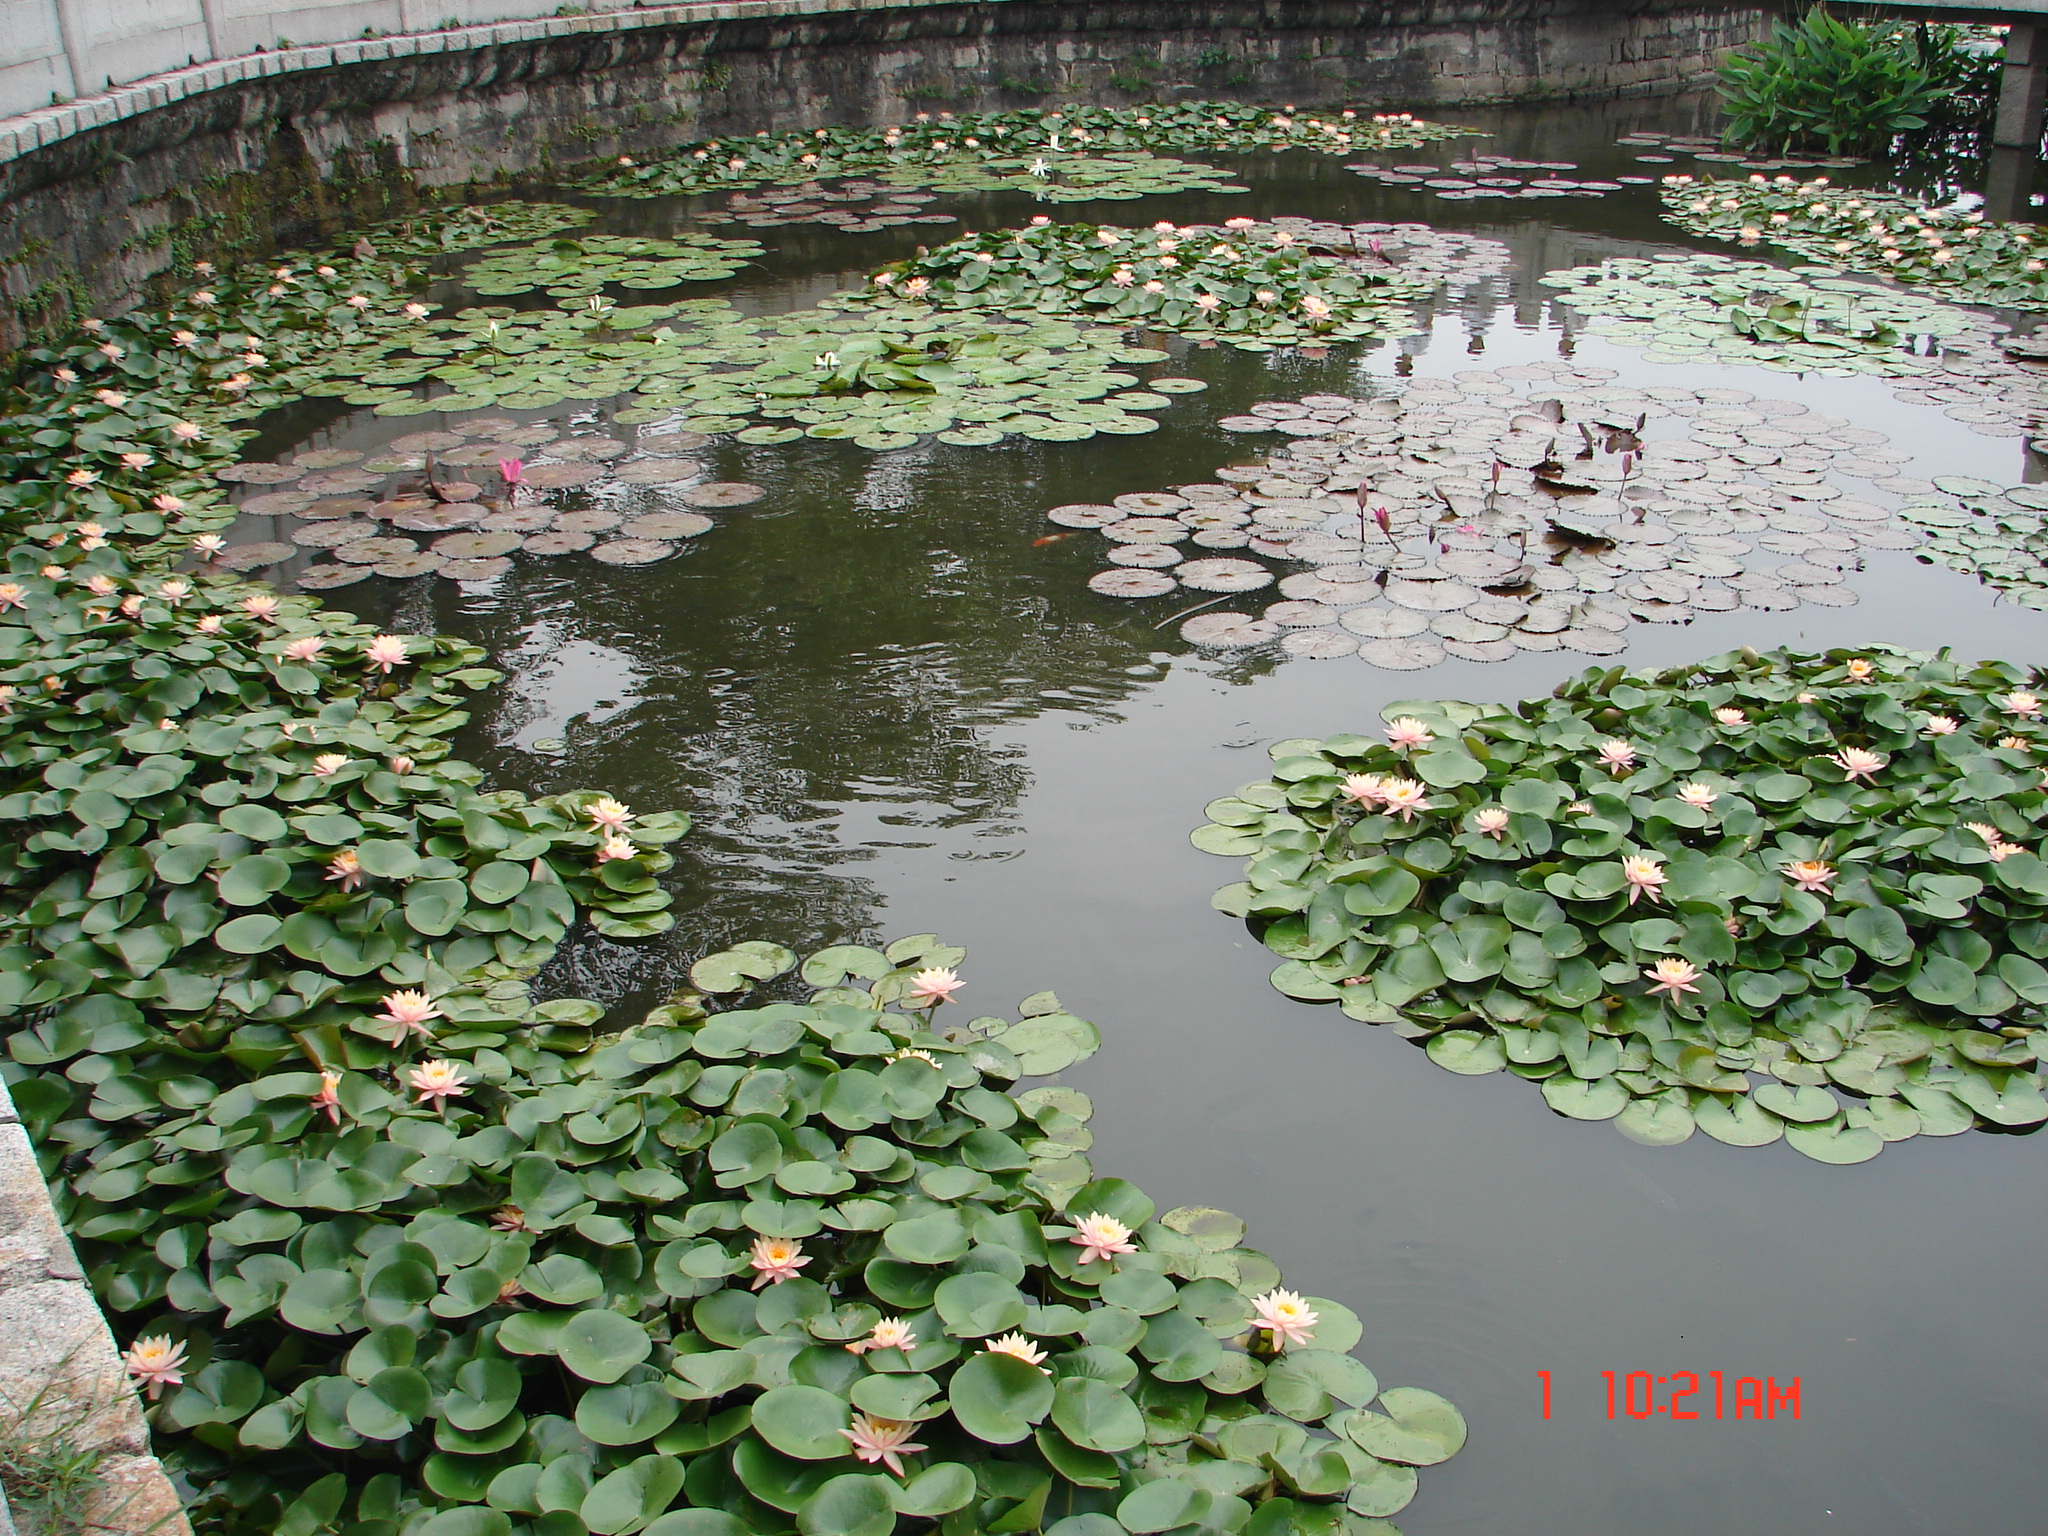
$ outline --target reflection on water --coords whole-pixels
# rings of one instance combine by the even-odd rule
[[[1910,472],[2031,478],[2020,441],[1983,436],[1868,379],[1808,380],[1751,369],[1649,364],[1586,333],[1534,280],[1549,269],[1679,247],[1648,189],[1536,203],[1451,202],[1362,180],[1335,161],[1283,156],[1232,167],[1252,193],[1088,206],[1119,224],[1236,215],[1432,221],[1507,242],[1513,269],[1433,307],[1424,334],[1362,350],[1256,355],[1175,344],[1171,368],[1212,386],[1161,409],[1154,435],[871,454],[842,442],[710,449],[711,472],[770,492],[659,566],[528,561],[486,590],[373,581],[336,597],[378,622],[474,637],[514,676],[482,699],[458,746],[498,783],[542,792],[599,785],[642,807],[688,808],[699,830],[677,848],[678,929],[648,946],[580,945],[556,962],[554,984],[635,1007],[673,987],[691,957],[745,936],[801,947],[933,929],[968,945],[971,1012],[1047,987],[1105,1026],[1106,1050],[1074,1077],[1098,1097],[1101,1164],[1141,1180],[1163,1201],[1235,1205],[1306,1287],[1359,1309],[1375,1366],[1461,1403],[1474,1438],[1399,1522],[1411,1535],[1578,1536],[1591,1532],[2022,1536],[2040,1528],[2044,1368],[2035,1279],[2048,1264],[2037,1139],[1982,1134],[1905,1145],[1864,1167],[1824,1169],[1783,1148],[1647,1147],[1549,1114],[1518,1082],[1451,1077],[1397,1038],[1272,993],[1269,956],[1206,900],[1234,871],[1187,846],[1203,802],[1262,774],[1264,741],[1364,726],[1384,702],[1421,693],[1504,700],[1547,689],[1586,660],[1552,653],[1396,676],[1355,663],[1200,658],[1178,640],[1175,599],[1125,606],[1086,591],[1098,557],[1085,538],[1045,544],[1044,508],[1191,481],[1256,454],[1211,423],[1256,401],[1329,391],[1367,397],[1398,378],[1564,356],[1617,370],[1624,385],[1734,386],[1874,426],[1916,459]],[[1952,573],[1879,549],[1855,577],[1857,609],[1702,615],[1686,627],[1632,627],[1624,663],[1662,665],[1745,643],[1827,645],[1882,640],[2041,660],[2048,623]],[[1803,1419],[1761,1425],[1606,1422],[1601,1370],[1801,1376]],[[1500,154],[1576,162],[1589,179],[1640,169],[1611,140],[1634,128],[1697,132],[1706,108],[1691,101],[1470,113]],[[915,244],[916,228],[853,237],[802,226],[763,232],[779,249],[735,285],[742,308],[806,306]],[[285,422],[258,450],[371,445],[423,424],[345,415]],[[683,201],[606,206],[608,227],[643,234],[674,228]],[[1027,198],[949,199],[967,229],[1022,221]],[[1537,1370],[1557,1380],[1556,1417],[1539,1419]]]

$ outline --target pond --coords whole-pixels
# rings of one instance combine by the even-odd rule
[[[1675,1536],[2032,1532],[2048,1489],[2037,1277],[2048,1261],[2038,1138],[1981,1132],[1914,1139],[1854,1168],[1707,1139],[1654,1148],[1549,1112],[1528,1083],[1442,1072],[1412,1042],[1272,990],[1272,956],[1208,899],[1234,868],[1189,846],[1205,803],[1269,772],[1269,742],[1377,727],[1383,705],[1408,697],[1504,701],[1545,693],[1589,664],[1666,665],[1750,647],[1890,644],[2034,662],[2048,617],[1913,551],[1920,532],[1891,514],[1953,476],[2010,488],[2045,478],[2014,413],[1867,373],[1825,377],[1609,338],[1542,277],[1572,267],[1685,252],[1773,259],[1682,235],[1662,219],[1654,176],[1710,169],[1664,141],[1711,130],[1711,107],[1688,99],[1463,113],[1487,135],[1366,157],[1392,174],[1367,177],[1321,155],[1199,156],[1248,188],[1053,206],[1010,190],[855,203],[854,229],[784,220],[754,195],[740,224],[703,222],[724,196],[618,201],[535,187],[530,195],[599,209],[594,230],[654,238],[689,229],[768,247],[733,277],[687,289],[759,315],[807,307],[962,229],[1014,229],[1042,212],[1134,227],[1282,218],[1426,225],[1502,246],[1421,305],[1417,335],[1256,353],[1147,336],[1171,357],[1138,373],[1207,385],[1166,397],[1155,432],[872,449],[842,440],[680,442],[712,483],[761,487],[726,506],[687,502],[657,470],[566,494],[603,539],[617,518],[704,510],[714,525],[650,565],[520,556],[495,580],[367,579],[331,599],[386,627],[475,639],[509,672],[458,742],[495,784],[542,793],[598,785],[641,808],[687,808],[698,827],[677,849],[677,928],[639,946],[584,941],[555,962],[549,985],[629,1009],[658,1002],[705,952],[754,936],[806,948],[932,930],[969,949],[963,1002],[1000,1010],[1043,986],[1104,1029],[1102,1053],[1063,1077],[1096,1098],[1098,1159],[1160,1199],[1234,1208],[1299,1286],[1355,1308],[1376,1370],[1449,1396],[1471,1421],[1470,1449],[1426,1478],[1403,1530],[1533,1536],[1637,1528]],[[1111,544],[1089,520],[1045,515],[1217,480],[1316,437],[1223,429],[1256,404],[1320,397],[1477,423],[1447,500],[1484,497],[1490,402],[1606,390],[1617,418],[1647,414],[1640,452],[1701,432],[1693,459],[1780,473],[1747,502],[1668,478],[1662,512],[1697,538],[1690,567],[1650,554],[1547,630],[1501,608],[1430,628],[1444,610],[1264,583],[1208,609],[1257,617],[1276,601],[1326,642],[1203,648],[1180,631],[1206,590],[1128,601],[1089,589]],[[248,458],[368,453],[481,413],[405,417],[313,404],[267,422]],[[1607,1374],[1647,1373],[1662,1405],[1675,1375],[1724,1373],[1731,1416],[1682,1422],[1611,1408]],[[629,443],[663,423],[617,421],[618,401],[490,410],[492,418]],[[1797,1381],[1799,1413],[1735,1421],[1735,1380]],[[249,514],[233,541],[290,538],[295,518]],[[1413,519],[1395,540],[1417,566],[1439,555]],[[1513,535],[1459,546],[1479,578]],[[272,573],[283,583],[324,556],[316,547]],[[1317,567],[1270,557],[1262,568],[1290,580]],[[1246,560],[1227,537],[1187,556]],[[1874,186],[1877,169],[1839,166],[1826,174]]]

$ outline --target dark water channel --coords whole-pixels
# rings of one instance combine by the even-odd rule
[[[1855,1168],[1706,1139],[1658,1150],[1550,1113],[1530,1083],[1448,1075],[1399,1038],[1270,990],[1271,957],[1207,900],[1237,869],[1188,845],[1204,802],[1264,773],[1266,741],[1371,727],[1384,702],[1421,695],[1505,700],[1547,689],[1592,661],[1568,651],[1390,674],[1359,662],[1203,656],[1159,624],[1185,602],[1123,603],[1089,593],[1094,536],[1041,547],[1045,508],[1196,481],[1264,450],[1212,425],[1256,401],[1570,355],[1634,385],[1728,386],[1842,415],[1916,457],[1907,473],[2031,479],[2022,439],[1984,436],[1867,378],[1822,381],[1747,367],[1657,365],[1590,336],[1534,282],[1545,270],[1683,245],[1644,186],[1585,200],[1458,202],[1368,182],[1329,160],[1290,154],[1237,170],[1253,192],[1046,210],[1124,224],[1244,215],[1426,221],[1507,242],[1508,274],[1436,309],[1430,335],[1316,358],[1177,348],[1173,369],[1210,381],[1208,393],[1177,397],[1152,436],[873,452],[831,441],[711,449],[716,475],[769,488],[674,560],[638,569],[530,560],[487,589],[376,580],[333,599],[383,623],[476,638],[512,676],[481,704],[460,748],[499,783],[537,791],[600,785],[641,808],[686,807],[699,827],[679,848],[677,930],[637,949],[585,944],[555,967],[559,986],[632,1008],[661,996],[697,954],[747,936],[799,947],[933,930],[969,947],[967,1002],[992,1012],[1043,986],[1104,1028],[1105,1049],[1067,1077],[1097,1099],[1097,1164],[1140,1181],[1159,1201],[1235,1208],[1303,1290],[1343,1300],[1366,1320],[1362,1355],[1385,1382],[1432,1387],[1465,1409],[1473,1437],[1398,1520],[1411,1535],[1813,1536],[2023,1536],[2048,1524],[2048,1333],[2040,1324],[2048,1241],[2043,1138],[1985,1134],[1910,1140]],[[1739,645],[1898,643],[2041,661],[2048,620],[1907,553],[1872,552],[1853,607],[1702,615],[1688,626],[1632,626],[1628,664],[1674,663]],[[850,236],[812,226],[761,231],[772,255],[736,282],[692,289],[774,309],[811,303],[944,227]],[[1630,128],[1697,129],[1695,104],[1632,103],[1495,114],[1495,152],[1579,164],[1581,177],[1660,173],[1611,141]],[[1799,1378],[1802,1413],[1761,1422],[1608,1419],[1603,1371]],[[355,415],[253,447],[370,446],[438,422]],[[1021,222],[1037,209],[1024,198],[941,200],[969,229]],[[605,227],[651,234],[675,227],[682,204],[606,204]],[[1447,163],[1474,147],[1467,139],[1412,156]],[[1542,1419],[1539,1370],[1553,1373],[1553,1417]]]

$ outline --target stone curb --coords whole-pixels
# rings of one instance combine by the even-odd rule
[[[696,23],[929,8],[957,4],[962,0],[690,0],[686,3],[599,14],[480,24],[460,28],[292,48],[213,61],[149,77],[107,91],[0,120],[0,164],[80,133],[251,79],[432,54],[475,50],[565,36],[599,36]],[[1004,0],[974,0],[978,4],[997,4]]]

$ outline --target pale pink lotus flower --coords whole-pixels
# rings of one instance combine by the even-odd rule
[[[259,622],[274,622],[280,610],[280,601],[277,597],[265,594],[258,594],[244,599],[240,605],[244,611]]]
[[[509,487],[516,487],[524,481],[524,461],[515,457],[498,460],[498,466],[503,482]]]
[[[915,1346],[918,1334],[903,1320],[884,1318],[879,1321],[865,1338],[848,1343],[845,1347],[847,1351],[858,1355],[870,1351],[890,1348],[907,1350]]]
[[[331,882],[338,882],[343,892],[352,892],[361,887],[366,878],[355,849],[344,849],[339,851],[327,862],[324,879]]]
[[[1268,1331],[1276,1348],[1297,1345],[1307,1346],[1313,1343],[1313,1330],[1319,1319],[1319,1312],[1308,1307],[1301,1294],[1282,1288],[1277,1288],[1251,1299],[1256,1316],[1254,1326]]]
[[[123,599],[120,605],[120,611],[126,616],[132,618],[136,617],[140,614],[144,601],[143,597],[139,594],[131,594]]]
[[[205,635],[216,635],[223,632],[225,622],[223,616],[216,614],[209,614],[198,619],[194,627],[197,633]]]
[[[1975,833],[1987,844],[1994,843],[2002,840],[2002,834],[1993,826],[1986,823],[1973,821],[1965,824],[1966,829]]]
[[[1162,281],[1152,280],[1142,284],[1142,291],[1154,294],[1163,292],[1165,286]]]
[[[1499,841],[1505,838],[1510,822],[1510,814],[1502,807],[1486,807],[1477,811],[1473,818],[1474,830]]]
[[[909,298],[919,298],[929,291],[931,285],[929,280],[920,276],[912,278],[902,284],[899,291]]]
[[[1402,778],[1388,778],[1383,783],[1379,797],[1387,812],[1398,816],[1405,822],[1412,821],[1419,810],[1426,809],[1429,795],[1428,787],[1416,781]]]
[[[771,1283],[777,1284],[799,1277],[800,1270],[812,1262],[811,1258],[803,1256],[800,1243],[794,1240],[761,1236],[754,1239],[749,1252],[749,1263],[757,1273],[750,1289],[759,1290]]]
[[[315,757],[312,764],[312,772],[317,776],[325,777],[330,776],[348,764],[350,760],[346,754],[336,753],[325,753]]]
[[[984,1345],[982,1352],[1008,1355],[1040,1369],[1042,1373],[1051,1374],[1042,1362],[1047,1358],[1046,1352],[1033,1346],[1021,1332],[1012,1332],[996,1338]]]
[[[216,387],[228,393],[239,393],[247,390],[254,382],[253,378],[245,373],[238,373],[219,383]]]
[[[2032,744],[2024,739],[2015,735],[2009,735],[2000,739],[1998,746],[2002,749],[2026,751],[2031,750]]]
[[[1632,906],[1641,895],[1647,894],[1653,899],[1662,899],[1662,888],[1668,881],[1668,875],[1656,860],[1643,856],[1628,856],[1622,862],[1624,879],[1629,889],[1628,904]]]
[[[284,648],[282,655],[287,659],[298,661],[311,661],[317,659],[324,648],[325,642],[323,637],[316,634],[301,636],[294,639]]]
[[[1700,979],[1701,971],[1691,963],[1681,958],[1666,957],[1641,973],[1654,984],[1649,989],[1650,996],[1666,992],[1675,1003],[1682,993],[1698,993],[1701,989],[1693,984]]]
[[[72,368],[60,366],[52,370],[52,377],[60,384],[69,385],[77,382],[79,376]]]
[[[1211,313],[1220,307],[1221,301],[1211,294],[1201,294],[1193,301],[1196,308],[1206,314]]]
[[[83,488],[93,485],[99,478],[97,472],[88,469],[80,468],[69,472],[65,478],[67,483],[75,487]]]
[[[111,408],[117,409],[126,405],[129,397],[113,389],[104,388],[95,392],[94,398],[101,403]]]
[[[1306,295],[1300,301],[1299,308],[1312,319],[1323,319],[1331,316],[1332,310],[1327,301],[1316,295]]]
[[[1271,307],[1278,302],[1278,294],[1270,290],[1259,290],[1254,294],[1255,302],[1264,307]]]
[[[1847,674],[1853,680],[1867,680],[1874,672],[1873,664],[1865,658],[1855,658],[1847,663]]]
[[[352,295],[345,301],[348,306],[360,312],[369,308],[372,302],[368,295]]]
[[[634,858],[638,852],[637,847],[627,838],[611,833],[603,838],[596,851],[594,866],[601,867],[604,863]]]
[[[1743,710],[1732,707],[1718,707],[1713,712],[1716,721],[1725,727],[1736,728],[1745,726],[1749,723]]]
[[[1999,702],[2010,713],[2023,718],[2039,718],[2042,712],[2041,703],[2034,693],[2022,690],[2014,690],[1995,702]]]
[[[430,1039],[429,1022],[445,1016],[427,993],[414,989],[402,989],[385,994],[381,1000],[385,1011],[372,1017],[378,1022],[392,1026],[392,1045],[399,1045],[410,1032]]]
[[[193,592],[190,581],[180,577],[173,577],[160,582],[157,588],[157,595],[175,607]]]
[[[2021,846],[2000,840],[1987,846],[1987,852],[1994,863],[2002,863],[2010,856],[2027,851]]]
[[[422,1104],[433,1102],[437,1110],[445,1110],[445,1100],[452,1096],[466,1094],[466,1070],[460,1063],[436,1058],[412,1068],[407,1073],[408,1083],[418,1096],[416,1102]]]
[[[118,589],[117,583],[109,576],[104,573],[95,573],[84,581],[88,590],[98,596],[109,596]]]
[[[1354,802],[1362,807],[1368,807],[1379,802],[1386,782],[1385,776],[1377,774],[1352,774],[1345,778],[1340,787],[1340,797]]]
[[[341,1108],[338,1096],[338,1088],[342,1080],[342,1073],[332,1070],[323,1070],[321,1074],[322,1086],[317,1093],[309,1097],[309,1105],[316,1113],[324,1110],[332,1123],[338,1126],[341,1119]]]
[[[379,634],[373,638],[365,648],[365,663],[387,674],[397,665],[404,663],[408,656],[408,645],[405,637],[389,634]]]
[[[403,313],[409,318],[415,320],[422,319],[430,312],[428,306],[415,302],[406,304],[403,308]]]
[[[65,567],[53,563],[40,567],[39,574],[46,579],[54,581],[62,579],[67,573]]]
[[[191,547],[199,559],[204,562],[209,562],[217,558],[226,548],[225,540],[218,534],[203,534],[194,537],[191,541]]]
[[[0,582],[0,611],[25,607],[25,599],[27,595],[27,589],[17,582]]]
[[[635,818],[626,805],[610,797],[602,797],[586,808],[586,815],[594,827],[623,832]]]
[[[1720,796],[1707,785],[1697,782],[1690,782],[1680,788],[1677,793],[1677,798],[1683,803],[1696,808],[1705,809],[1710,808]]]
[[[1596,756],[1599,765],[1611,772],[1627,772],[1636,765],[1636,751],[1626,739],[1613,738],[1601,743]]]
[[[1131,1241],[1131,1229],[1111,1216],[1096,1211],[1076,1223],[1078,1231],[1068,1240],[1083,1250],[1076,1264],[1084,1266],[1099,1259],[1110,1263],[1113,1268],[1115,1256],[1137,1251],[1137,1245]]]
[[[173,342],[180,347],[188,349],[195,345],[199,339],[198,334],[188,329],[180,329],[173,332]]]
[[[183,499],[169,493],[160,493],[152,498],[151,505],[158,510],[169,513],[182,510],[186,504]]]
[[[1839,872],[1822,860],[1794,860],[1781,864],[1781,871],[1802,892],[1832,895],[1831,885]]]
[[[936,1057],[929,1051],[918,1048],[904,1048],[890,1054],[885,1060],[891,1062],[905,1060],[920,1060],[935,1068],[939,1065]]]
[[[410,775],[414,771],[416,764],[410,756],[399,755],[391,758],[389,762],[390,769],[395,774],[402,776]]]
[[[1120,267],[1112,273],[1110,280],[1112,285],[1122,288],[1127,288],[1135,282],[1135,274],[1132,268],[1126,267]]]
[[[518,1232],[528,1230],[522,1210],[517,1206],[506,1204],[493,1211],[488,1222],[491,1230],[501,1232]]]
[[[1954,734],[1959,728],[1959,722],[1950,716],[1937,714],[1927,718],[1924,728],[1929,735],[1939,736]]]
[[[911,1443],[910,1436],[917,1431],[914,1423],[878,1418],[860,1413],[853,1416],[851,1428],[837,1431],[850,1440],[855,1458],[864,1463],[883,1463],[898,1479],[907,1475],[900,1457],[926,1450],[926,1445]]]
[[[182,1370],[186,1357],[186,1343],[173,1341],[167,1334],[140,1338],[123,1355],[123,1365],[138,1386],[145,1388],[150,1401],[157,1401],[164,1387],[183,1385]]]
[[[1435,739],[1433,735],[1422,722],[1412,717],[1399,717],[1384,728],[1384,733],[1395,751],[1407,751],[1417,747],[1426,745]]]
[[[1886,765],[1888,759],[1882,755],[1858,748],[1849,747],[1830,755],[1826,758],[1840,767],[1851,782],[1860,777],[1874,784],[1874,773]]]
[[[935,1007],[940,1003],[952,1001],[952,995],[965,984],[952,968],[926,968],[915,973],[906,1000],[914,1007]]]
[[[1802,692],[1795,696],[1795,702],[1804,705],[1813,703],[1817,701],[1817,695],[1811,692]]]

